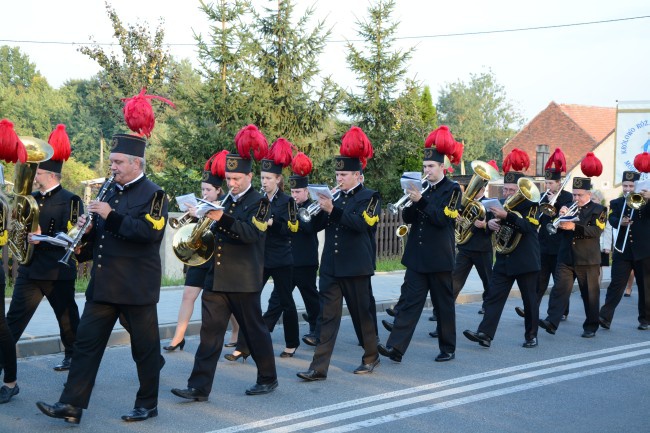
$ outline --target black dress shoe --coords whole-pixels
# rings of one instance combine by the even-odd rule
[[[237,359],[243,358],[243,362],[247,361],[246,360],[250,355],[250,353],[239,352],[239,354],[233,354],[235,353],[223,355],[225,359],[233,362],[239,360]]]
[[[245,391],[246,395],[258,395],[267,394],[275,390],[278,386],[278,382],[276,379],[274,382],[267,384],[256,384],[249,388]]]
[[[611,325],[611,322],[602,317],[599,317],[599,324],[602,328],[606,329],[610,329]]]
[[[309,317],[308,314],[304,313],[302,313],[302,317],[304,321],[308,322],[309,320],[308,321]]]
[[[631,297],[631,293],[626,293],[625,292],[624,297]]]
[[[482,332],[475,332],[468,330],[462,332],[464,336],[471,341],[479,343],[482,347],[490,347],[492,338]]]
[[[548,333],[552,335],[556,333],[557,328],[549,321],[545,319],[539,321],[539,327],[543,328]]]
[[[81,419],[83,410],[80,408],[75,407],[71,405],[58,402],[53,405],[50,405],[44,402],[40,401],[36,403],[36,404],[40,411],[46,415],[55,418],[64,419],[67,423],[79,424]]]
[[[392,347],[388,347],[383,345],[384,344],[378,344],[377,348],[379,353],[383,356],[390,358],[392,361],[397,362],[401,362],[402,360],[402,356],[403,356],[399,351]]]
[[[429,336],[433,338],[438,338],[439,336],[438,330],[436,329],[435,331],[429,332]]]
[[[294,356],[297,350],[297,346],[296,348],[293,348],[293,352],[289,352],[286,350],[290,348],[285,349],[279,356],[282,358],[289,358]]]
[[[372,362],[368,364],[362,364],[353,371],[354,374],[367,374],[372,373],[375,368],[379,365],[380,361],[379,357],[377,357],[377,359]]]
[[[480,311],[479,309],[478,314],[483,315],[485,314],[485,310],[484,308],[480,308]]]
[[[174,351],[178,348],[179,348],[181,352],[184,348],[185,344],[186,343],[184,337],[178,344],[174,345],[172,345],[164,346],[163,349],[170,352],[173,351]]]
[[[150,409],[143,408],[139,407],[136,407],[128,413],[122,416],[122,420],[130,422],[135,421],[143,421],[149,418],[156,417],[158,414],[157,407]]]
[[[326,375],[319,372],[311,369],[305,372],[301,372],[297,373],[297,376],[302,379],[306,381],[322,381],[326,379],[327,377]]]
[[[522,347],[527,348],[533,348],[538,346],[538,343],[537,338],[533,338],[525,341],[525,343],[523,343]]]
[[[382,324],[387,331],[392,332],[394,324],[394,323],[391,322],[386,320],[382,320]]]
[[[429,317],[429,321],[437,321],[437,313],[434,311],[432,315]]]
[[[190,400],[200,401],[200,402],[208,400],[208,395],[201,392],[194,388],[189,388],[184,389],[180,389],[174,388],[171,390],[172,394],[176,395],[176,396]]]
[[[525,310],[520,307],[515,307],[515,311],[517,315],[523,318],[525,318]]]
[[[312,346],[317,346],[319,342],[319,341],[314,335],[310,334],[307,334],[302,337],[302,341],[307,345]]]
[[[225,345],[223,346],[229,348],[233,347],[236,347],[238,342],[236,340],[235,342],[231,342],[223,344]]]
[[[596,333],[592,331],[584,331],[581,336],[584,338],[594,338],[596,335]]]
[[[385,311],[389,316],[394,317],[396,316],[396,311],[392,308],[387,308]]]
[[[65,356],[61,363],[60,363],[52,368],[56,371],[67,371],[70,369],[71,361],[71,357],[67,356]]]
[[[646,323],[640,323],[637,329],[640,330],[646,330],[650,329],[650,325]]]
[[[435,359],[436,362],[442,362],[449,361],[455,359],[455,353],[451,353],[441,352]]]

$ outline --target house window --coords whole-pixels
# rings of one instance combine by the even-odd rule
[[[545,166],[548,160],[550,155],[549,150],[549,145],[537,145],[536,150],[536,176],[544,176],[545,172]]]

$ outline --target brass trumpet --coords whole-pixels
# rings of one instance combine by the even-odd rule
[[[410,194],[406,193],[395,203],[389,203],[387,207],[390,212],[395,215],[399,213],[399,211],[404,209],[404,208],[409,206],[413,203],[410,199]],[[424,175],[421,181],[422,187],[421,194],[428,190],[430,184],[426,181],[428,176]]]
[[[408,234],[409,232],[409,226],[405,224],[401,224],[403,225],[398,226],[395,233],[398,238],[402,238]]]
[[[320,203],[317,201],[313,201],[308,207],[304,208],[300,208],[298,211],[298,216],[303,222],[307,222],[311,221],[312,217],[318,214],[321,210]],[[338,184],[334,190],[332,201],[336,201],[340,195],[341,189],[342,184]]]
[[[177,218],[171,217],[173,218],[169,218],[169,226],[173,229],[177,229],[191,222],[193,218],[188,211],[184,213],[184,214]]]

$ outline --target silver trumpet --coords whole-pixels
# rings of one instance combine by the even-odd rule
[[[298,217],[304,222],[308,222],[316,215],[321,211],[320,203],[317,201],[315,201],[305,208],[300,208],[298,211]],[[342,183],[336,186],[333,192],[333,196],[332,201],[336,201],[340,195]]]
[[[395,203],[389,203],[387,207],[390,212],[395,215],[399,213],[399,211],[404,209],[404,208],[409,206],[413,203],[410,199],[410,194],[406,193]],[[428,190],[430,184],[426,180],[428,176],[424,175],[421,181],[422,183],[422,187],[421,194]]]
[[[562,222],[562,217],[574,216],[578,213],[579,209],[577,202],[573,202],[565,214],[558,217],[551,223],[547,224],[546,228],[550,235],[556,234],[560,223]]]

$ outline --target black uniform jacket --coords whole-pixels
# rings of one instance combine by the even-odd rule
[[[590,202],[581,208],[578,214],[579,220],[575,222],[575,230],[563,230],[559,228],[556,236],[561,236],[561,242],[558,257],[558,262],[573,266],[574,265],[598,265],[601,263],[600,246],[600,237],[604,229],[606,221],[606,208],[599,204],[590,201]]]
[[[634,210],[631,220],[633,222],[628,232],[626,226],[621,226],[616,238],[615,243],[616,247],[620,249],[623,245],[626,233],[628,233],[628,240],[623,251],[622,256],[625,260],[635,261],[644,259],[650,256],[650,208],[647,204],[638,210]],[[622,210],[625,203],[624,197],[620,197],[610,202],[609,224],[615,229],[617,228],[622,214]],[[632,209],[626,205],[624,215],[629,217]],[[621,254],[615,251],[615,254]]]
[[[506,275],[511,276],[540,271],[541,267],[540,250],[537,231],[539,224],[536,218],[538,210],[537,202],[524,201],[509,211],[505,220],[501,222],[502,227],[507,226],[511,227],[515,232],[522,235],[517,246],[511,253],[507,254],[496,253],[496,260],[501,266],[505,261],[505,269]]]
[[[482,229],[472,225],[471,229],[472,235],[466,243],[458,246],[459,251],[460,250],[482,252],[487,252],[492,251],[493,248],[491,239],[492,231],[486,226]],[[492,213],[486,210],[485,222],[493,218]],[[483,197],[478,201],[482,202],[488,199]]]
[[[317,233],[315,229],[313,220],[306,222],[299,220],[297,232],[291,234],[291,241],[294,266],[318,266],[318,251],[319,243]],[[310,198],[297,207],[300,208],[306,208],[313,202]]]
[[[552,223],[555,217],[550,217],[540,212],[539,220],[540,226],[538,237],[540,245],[540,251],[542,254],[553,255],[558,255],[561,237],[556,235],[551,235],[546,228],[549,223]],[[557,199],[554,206],[556,210],[556,217],[559,213],[559,210],[564,206],[569,207],[573,200],[572,194],[567,191],[562,190],[559,197]],[[541,203],[548,203],[548,196],[543,199]]]
[[[157,303],[159,299],[161,280],[161,269],[160,246],[166,229],[168,200],[160,187],[143,176],[133,183],[126,185],[122,190],[116,185],[111,186],[104,200],[111,205],[113,211],[109,213],[106,219],[96,218],[91,231],[85,238],[89,239],[93,252],[93,265],[90,282],[85,296],[89,301],[128,305],[149,305]]]
[[[409,269],[421,273],[452,272],[455,261],[455,240],[454,231],[457,212],[455,205],[453,209],[449,208],[453,193],[457,194],[457,205],[461,203],[460,196],[461,192],[459,184],[445,177],[439,183],[431,186],[422,194],[422,198],[416,203],[404,208],[402,215],[404,222],[411,225],[401,263]]]
[[[293,198],[283,192],[278,190],[270,203],[270,217],[273,218],[273,224],[268,227],[266,236],[264,258],[265,267],[269,269],[293,265],[293,258],[290,231],[287,222],[289,218],[288,206],[291,202],[293,206]]]
[[[70,191],[63,189],[60,185],[44,195],[37,191],[32,193],[39,207],[39,224],[42,234],[54,237],[59,232],[67,233],[70,228],[76,224],[78,216],[83,213],[83,205],[81,199]],[[42,242],[34,246],[32,259],[29,264],[20,266],[20,272],[27,272],[28,278],[38,280],[75,280],[77,271],[75,260],[69,260],[70,266],[58,262],[65,254],[65,248],[53,245],[46,242]]]
[[[377,222],[379,211],[379,193],[360,185],[345,193],[341,192],[334,202],[334,207],[330,215],[321,212],[313,221],[315,230],[319,231],[325,229],[325,243],[321,259],[320,272],[339,278],[362,276],[370,276],[374,274],[374,246],[373,227]]]
[[[222,218],[212,225],[212,230],[215,234],[214,273],[212,291],[221,292],[241,292],[253,293],[262,291],[261,282],[263,280],[265,231],[260,230],[253,222],[253,218],[258,214],[262,200],[262,195],[251,187],[244,195],[238,198],[235,203],[230,196],[223,205],[225,208]],[[264,222],[268,219],[268,215],[263,215]]]

